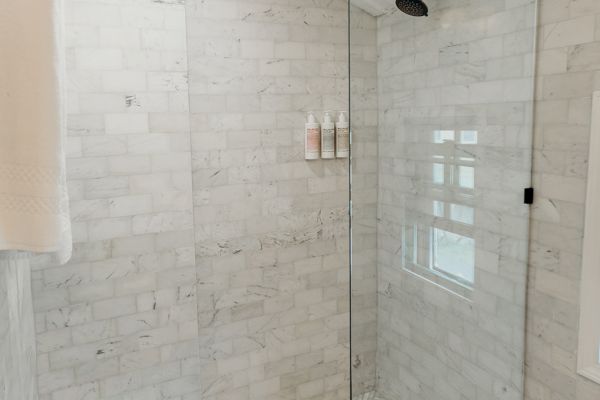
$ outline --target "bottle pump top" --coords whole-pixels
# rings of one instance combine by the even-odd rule
[[[338,123],[347,123],[347,117],[345,112],[340,112],[338,119]]]
[[[324,114],[323,121],[324,124],[331,124],[333,122],[331,117],[331,113],[328,111],[327,110]]]
[[[308,113],[308,123],[313,124],[317,123],[316,117],[315,116],[313,112],[312,111]]]

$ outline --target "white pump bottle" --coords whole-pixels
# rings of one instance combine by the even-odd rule
[[[339,115],[338,120],[336,124],[336,158],[348,158],[350,154],[350,141],[349,122],[346,113],[342,111]]]
[[[313,112],[308,112],[307,122],[305,126],[305,160],[316,160],[320,158],[321,136],[321,127],[315,116]]]
[[[331,159],[335,158],[335,124],[331,112],[327,111],[324,115],[322,124],[321,137],[321,159]]]

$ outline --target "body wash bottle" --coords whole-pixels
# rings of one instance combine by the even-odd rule
[[[335,158],[335,124],[330,111],[324,113],[321,134],[321,159],[331,159]]]
[[[341,111],[339,115],[338,120],[336,124],[336,158],[348,158],[350,153],[350,143],[349,126],[349,122],[345,112]]]
[[[307,122],[305,126],[305,160],[315,160],[320,158],[321,132],[321,127],[315,116],[313,112],[308,112]]]

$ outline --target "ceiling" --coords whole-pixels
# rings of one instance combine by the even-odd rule
[[[388,13],[396,8],[394,0],[350,0],[353,5],[362,9],[371,15],[376,16],[376,17]]]

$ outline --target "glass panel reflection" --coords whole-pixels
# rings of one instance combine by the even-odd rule
[[[474,271],[475,241],[471,238],[458,234],[453,233],[439,228],[432,228],[432,268],[437,271],[442,273],[462,283],[474,284]]]
[[[473,226],[475,222],[474,199],[476,177],[475,166],[475,158],[470,152],[469,147],[478,144],[478,130],[470,130],[442,129],[444,130],[433,130],[430,163],[424,162],[422,168],[426,169],[428,164],[431,172],[431,186],[423,188],[431,198],[431,206],[419,212],[414,211],[422,208],[422,199],[411,211],[415,223],[410,227],[404,227],[404,264],[405,268],[439,284],[449,283],[448,288],[452,289],[452,283],[471,289],[475,281],[475,255],[476,243],[473,232]]]

